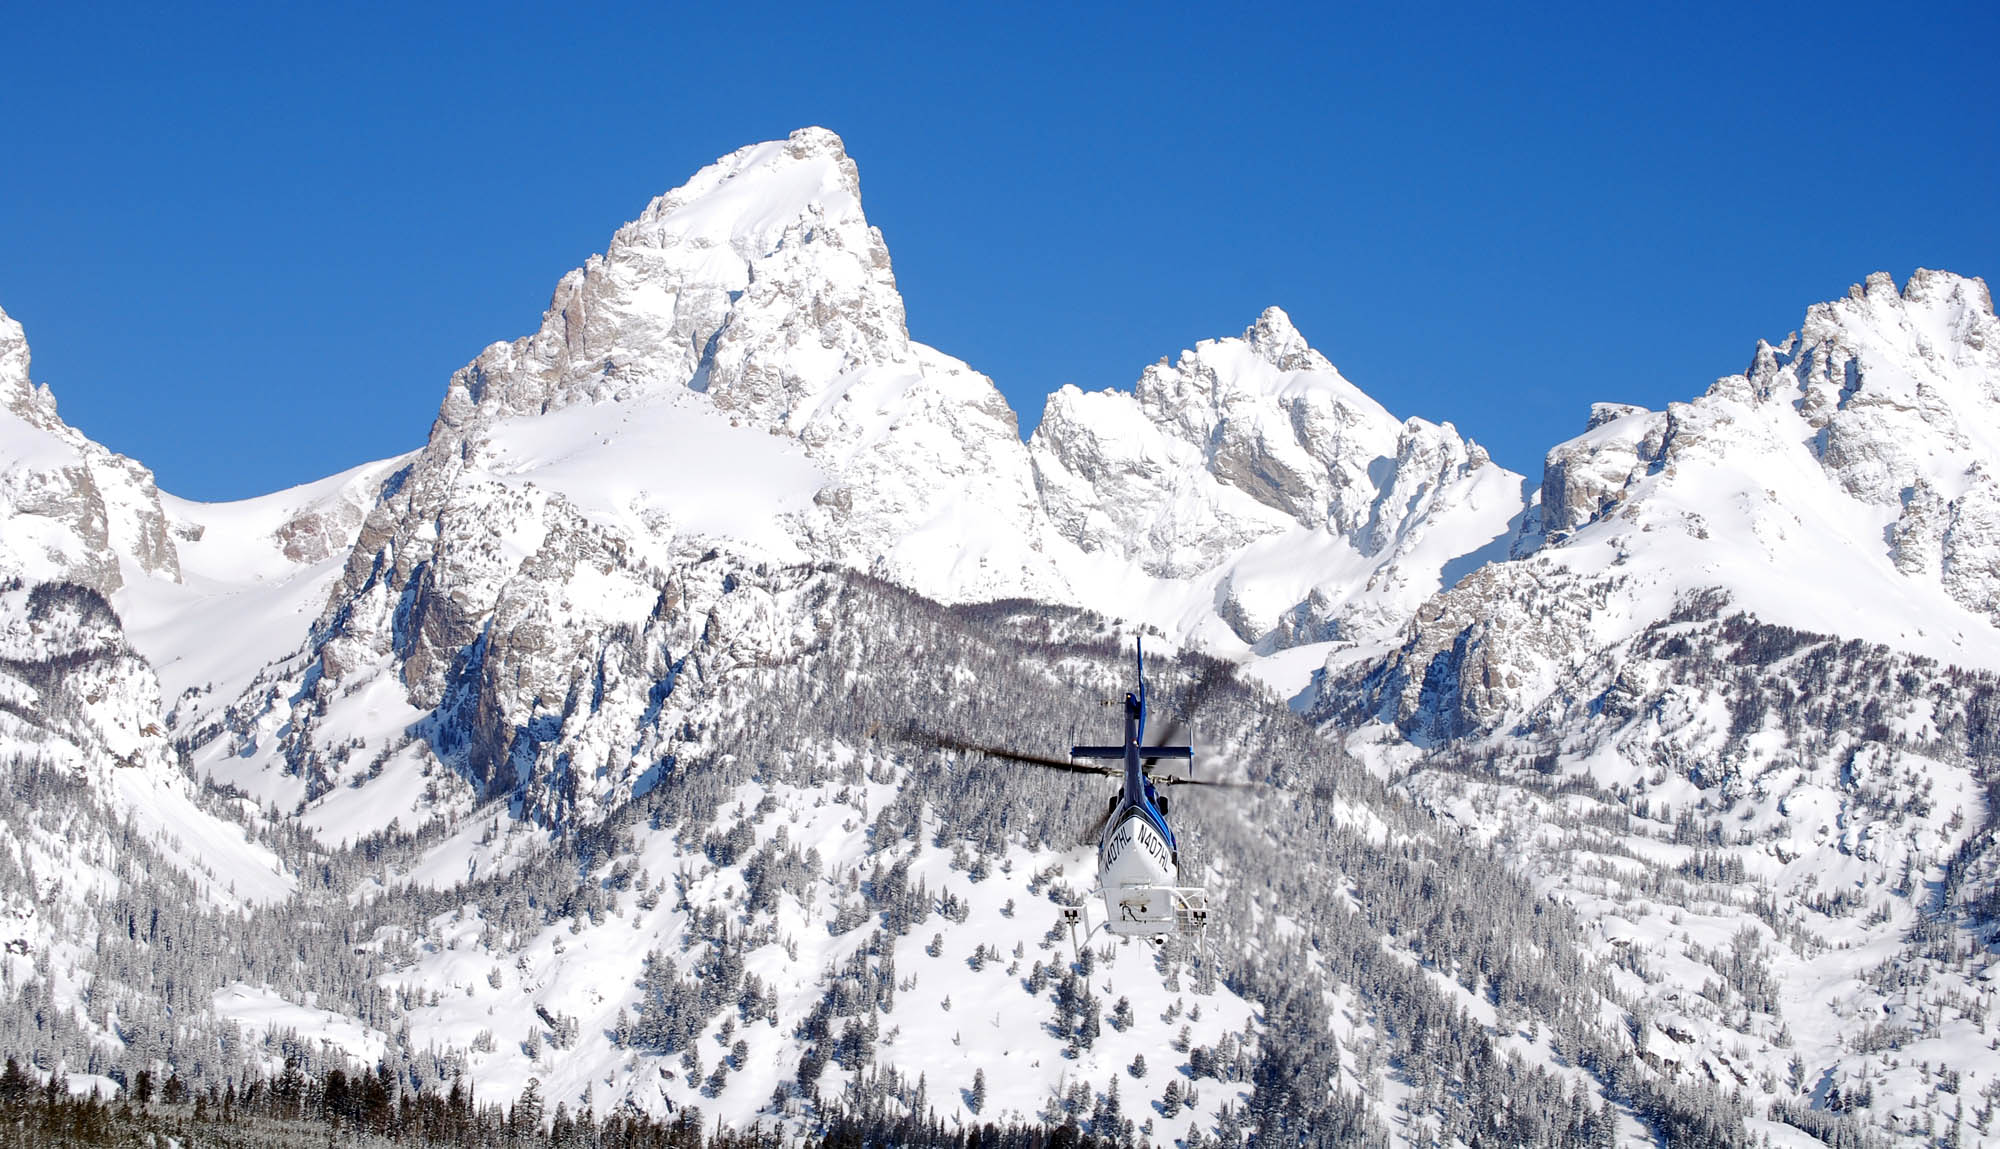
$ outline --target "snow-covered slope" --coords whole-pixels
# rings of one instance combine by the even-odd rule
[[[218,711],[251,690],[254,683],[300,655],[363,520],[382,488],[408,461],[398,458],[364,465],[321,481],[258,498],[223,504],[198,504],[163,493],[159,499],[177,540],[180,577],[175,582],[157,578],[129,580],[113,597],[132,643],[158,673],[174,727],[184,733],[215,722]]]
[[[270,851],[249,841],[242,827],[216,813],[178,761],[150,652],[136,650],[109,598],[140,587],[181,588],[181,547],[187,543],[147,469],[102,447],[59,419],[50,389],[30,384],[28,345],[20,325],[0,312],[0,579],[0,760],[15,779],[17,805],[34,806],[25,778],[55,775],[79,787],[84,798],[39,812],[66,827],[59,832],[12,822],[5,833],[16,862],[57,878],[38,910],[23,910],[29,918],[75,914],[80,899],[119,889],[122,852],[114,843],[127,833],[147,840],[161,859],[184,870],[197,890],[225,905],[239,906],[288,896],[293,883]],[[62,929],[23,926],[28,944],[54,944]]]
[[[1367,665],[1327,668],[1314,717],[1406,792],[1524,866],[1596,925],[1598,954],[1617,974],[1650,1062],[1735,1083],[1773,1115],[1829,1134],[1837,1121],[1962,1138],[1988,1131],[2000,1064],[1986,1042],[1999,817],[1991,792],[2000,757],[1990,731],[2000,637],[1993,618],[1996,535],[1988,518],[2000,432],[2000,331],[1983,281],[1919,270],[1899,293],[1886,275],[1809,311],[1800,333],[1776,347],[1760,342],[1749,369],[1662,413],[1600,403],[1585,433],[1549,451],[1543,486],[1510,560],[1487,565],[1420,607],[1401,647]],[[1950,1095],[1978,1093],[1981,1107],[1954,1106]]]
[[[689,658],[709,708],[689,720],[702,729],[643,798],[555,852],[496,812],[392,857],[346,931],[383,960],[377,984],[396,993],[404,1046],[503,1093],[536,1081],[550,1100],[663,1114],[694,1108],[739,1128],[756,1121],[808,1128],[835,1101],[972,1120],[1078,1120],[1163,1141],[1239,1123],[1253,1080],[1297,1082],[1293,1100],[1265,1110],[1334,1115],[1372,1132],[1400,1102],[1449,1128],[1477,1128],[1499,1105],[1501,1088],[1434,1101],[1406,1088],[1394,1068],[1419,1016],[1455,1021],[1451,1050],[1421,1059],[1479,1061],[1542,1121],[1548,1096],[1595,1099],[1586,1077],[1553,1056],[1556,1041],[1496,1025],[1490,1002],[1459,982],[1483,962],[1507,987],[1500,1001],[1569,1002],[1568,1040],[1608,1041],[1598,979],[1575,968],[1571,921],[1389,797],[1271,699],[1226,681],[1202,692],[1195,719],[1274,784],[1234,802],[1190,800],[1180,815],[1188,866],[1230,909],[1215,922],[1207,961],[1182,941],[1160,951],[1095,939],[1080,956],[1056,914],[1088,885],[1091,862],[1073,837],[1101,806],[1102,786],[999,762],[922,750],[890,734],[912,713],[1031,747],[1103,724],[1096,698],[1123,679],[1127,652],[1107,643],[1052,650],[981,610],[948,611],[884,584],[835,570],[746,572],[724,596],[765,617],[804,622],[766,635],[757,659]],[[1496,916],[1442,930],[1395,904],[1421,874],[1427,886]],[[248,987],[217,997],[217,1008],[262,1018],[274,1004]],[[1074,612],[1042,607],[1039,621],[1079,627]],[[922,650],[927,671],[909,674],[896,655]],[[1154,685],[1187,699],[1187,681],[1163,676]],[[321,1019],[309,1032],[362,1042]],[[1235,773],[1240,759],[1221,754],[1210,768]]]
[[[293,884],[268,850],[250,843],[241,827],[216,817],[197,802],[198,786],[179,766],[160,720],[161,706],[157,683],[145,661],[130,648],[111,605],[92,588],[66,583],[42,583],[29,588],[16,583],[0,593],[0,734],[11,771],[51,770],[82,784],[113,819],[128,820],[142,837],[159,841],[162,855],[203,878],[209,895],[231,906],[286,896]],[[76,897],[115,883],[100,876],[117,862],[103,859],[78,871],[56,865]],[[95,826],[90,833],[113,833],[113,826]],[[60,848],[66,852],[80,844],[75,839]]]
[[[45,582],[29,587],[12,580],[0,585],[0,835],[0,968],[8,991],[0,1002],[0,1033],[18,1035],[30,1017],[49,1036],[59,1033],[115,1048],[121,1024],[129,1034],[178,1003],[161,999],[158,983],[121,977],[122,940],[106,937],[107,918],[171,889],[177,915],[240,914],[287,899],[297,887],[291,872],[266,845],[254,839],[223,799],[203,791],[179,765],[162,725],[158,686],[146,662],[130,649],[112,607],[97,589],[77,583]],[[17,1037],[4,1043],[26,1054],[35,1044]]]

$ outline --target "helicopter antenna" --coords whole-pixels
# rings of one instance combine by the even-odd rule
[[[1138,697],[1142,719],[1146,712],[1146,688],[1143,661],[1143,636],[1135,636],[1135,669],[1138,682]]]

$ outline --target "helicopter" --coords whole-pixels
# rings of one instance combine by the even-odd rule
[[[1143,744],[1148,713],[1142,639],[1135,645],[1136,690],[1124,696],[1124,736],[1121,745],[1072,745],[1068,761],[963,741],[919,730],[918,738],[940,748],[976,752],[992,757],[1050,769],[1121,778],[1121,788],[1109,797],[1105,814],[1096,827],[1096,874],[1105,914],[1100,927],[1120,938],[1143,938],[1162,945],[1169,934],[1206,935],[1208,900],[1206,888],[1185,883],[1179,867],[1179,842],[1169,822],[1170,800],[1159,792],[1160,787],[1182,785],[1239,787],[1243,784],[1193,778],[1193,751],[1189,745]],[[1186,761],[1188,774],[1154,773],[1150,768],[1163,760]],[[1074,929],[1083,915],[1081,906],[1064,907],[1064,920]],[[1097,929],[1084,920],[1086,937]],[[1169,739],[1178,730],[1178,722],[1169,727]]]

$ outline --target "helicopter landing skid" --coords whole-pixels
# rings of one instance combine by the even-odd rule
[[[1082,940],[1087,940],[1092,932],[1092,928],[1082,906],[1060,906],[1063,923],[1068,926],[1074,956],[1080,959]],[[1078,926],[1083,925],[1083,939],[1078,938]]]
[[[1198,947],[1205,952],[1209,919],[1206,889],[1201,887],[1135,886],[1122,888],[1114,913],[1104,921],[1093,923],[1085,905],[1060,906],[1062,924],[1068,927],[1074,952],[1080,957],[1081,945],[1100,931],[1124,940],[1138,938],[1160,946],[1173,934],[1194,937]],[[1107,911],[1112,908],[1107,898]]]
[[[1174,891],[1176,922],[1180,932],[1198,934],[1205,943],[1208,923],[1208,908],[1205,888],[1196,887],[1183,887]]]

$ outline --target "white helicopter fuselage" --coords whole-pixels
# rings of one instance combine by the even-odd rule
[[[1178,885],[1178,871],[1172,850],[1163,835],[1135,809],[1104,836],[1099,848],[1099,878],[1108,887],[1143,885]]]
[[[1178,930],[1183,892],[1174,853],[1167,839],[1142,810],[1127,806],[1101,838],[1098,854],[1098,876],[1105,905],[1106,927],[1111,933],[1126,936],[1152,936]]]

